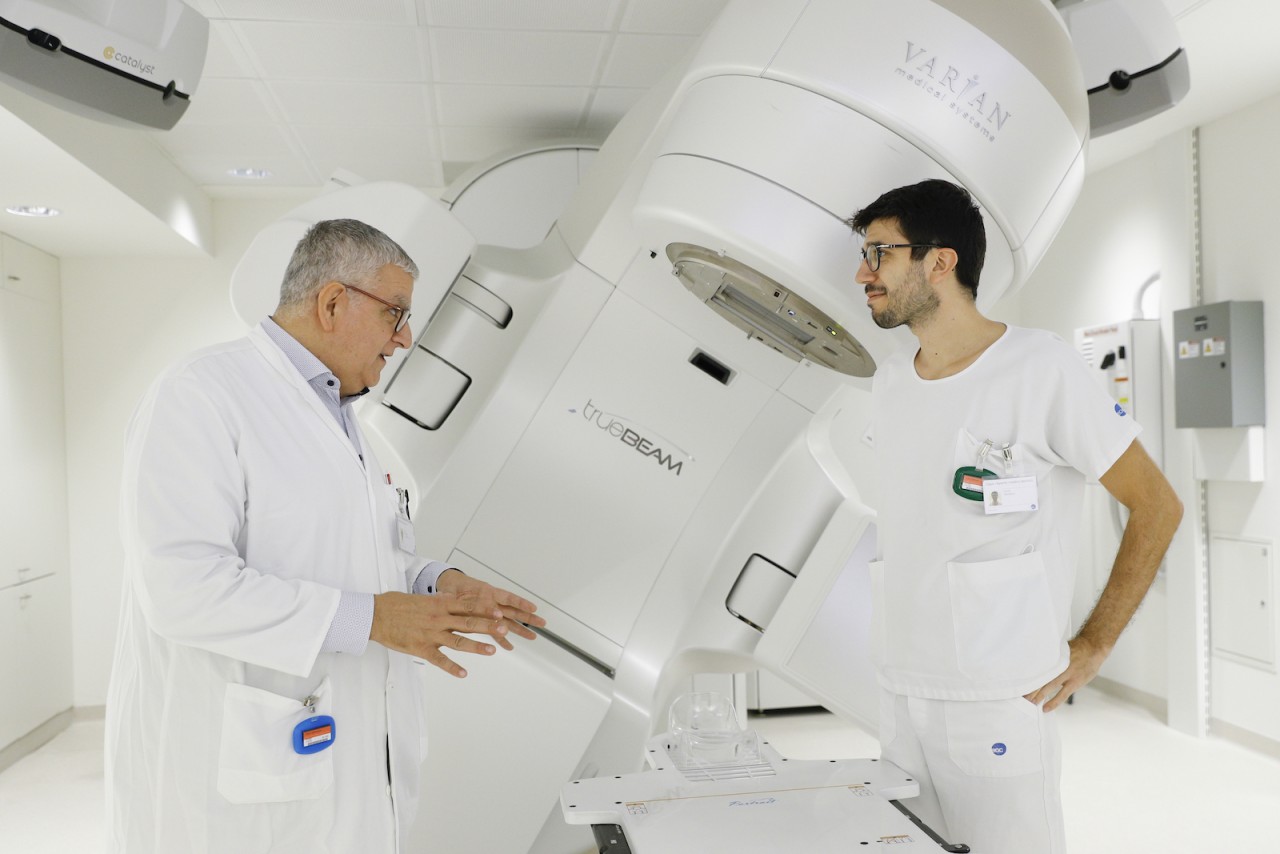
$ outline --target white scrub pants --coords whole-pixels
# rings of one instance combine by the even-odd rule
[[[1054,715],[1020,697],[989,701],[933,700],[882,692],[880,712],[881,757],[896,764],[920,784],[920,796],[901,802],[948,843],[968,843],[973,854],[1066,854],[1061,802],[1061,749]]]

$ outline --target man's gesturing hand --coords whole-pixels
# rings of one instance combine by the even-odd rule
[[[505,649],[510,650],[514,649],[507,635],[509,631],[529,640],[534,640],[537,636],[528,626],[546,626],[546,620],[535,614],[537,605],[507,590],[499,588],[452,569],[442,573],[437,580],[437,590],[463,598],[474,597],[486,614],[496,609],[500,612],[500,631],[484,631]]]
[[[443,648],[475,654],[492,655],[495,651],[494,646],[466,638],[463,634],[487,634],[505,641],[506,628],[503,613],[495,603],[475,594],[438,593],[434,595],[418,595],[396,592],[374,595],[374,614],[370,639],[384,646],[422,659],[459,678],[466,677],[466,671],[443,653]]]

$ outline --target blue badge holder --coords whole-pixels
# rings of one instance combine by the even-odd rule
[[[293,730],[293,748],[296,753],[304,755],[316,753],[331,747],[336,738],[336,728],[333,716],[323,715],[317,715],[309,718],[299,723]]]

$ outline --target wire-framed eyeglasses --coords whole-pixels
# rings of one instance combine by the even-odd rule
[[[407,310],[358,287],[342,282],[338,282],[345,287],[355,291],[386,306],[395,319],[394,333],[399,333],[407,324],[411,316],[411,312]]]
[[[910,247],[915,248],[941,248],[942,244],[928,243],[899,243],[897,244],[871,244],[862,248],[861,255],[870,272],[878,271],[884,252],[889,249]]]

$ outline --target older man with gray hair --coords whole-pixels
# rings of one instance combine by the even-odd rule
[[[424,660],[460,678],[467,673],[440,650],[493,655],[495,646],[466,636],[478,633],[511,650],[510,633],[534,639],[530,626],[544,625],[531,602],[416,554],[407,493],[393,485],[362,435],[350,404],[378,381],[388,356],[412,345],[408,323],[417,268],[401,247],[380,231],[354,219],[316,223],[299,243],[286,270],[277,310],[244,338],[195,352],[164,372],[140,402],[128,431],[121,515],[127,562],[120,628],[107,704],[106,753],[109,847],[112,852],[396,851],[414,816],[425,743],[422,696]]]

